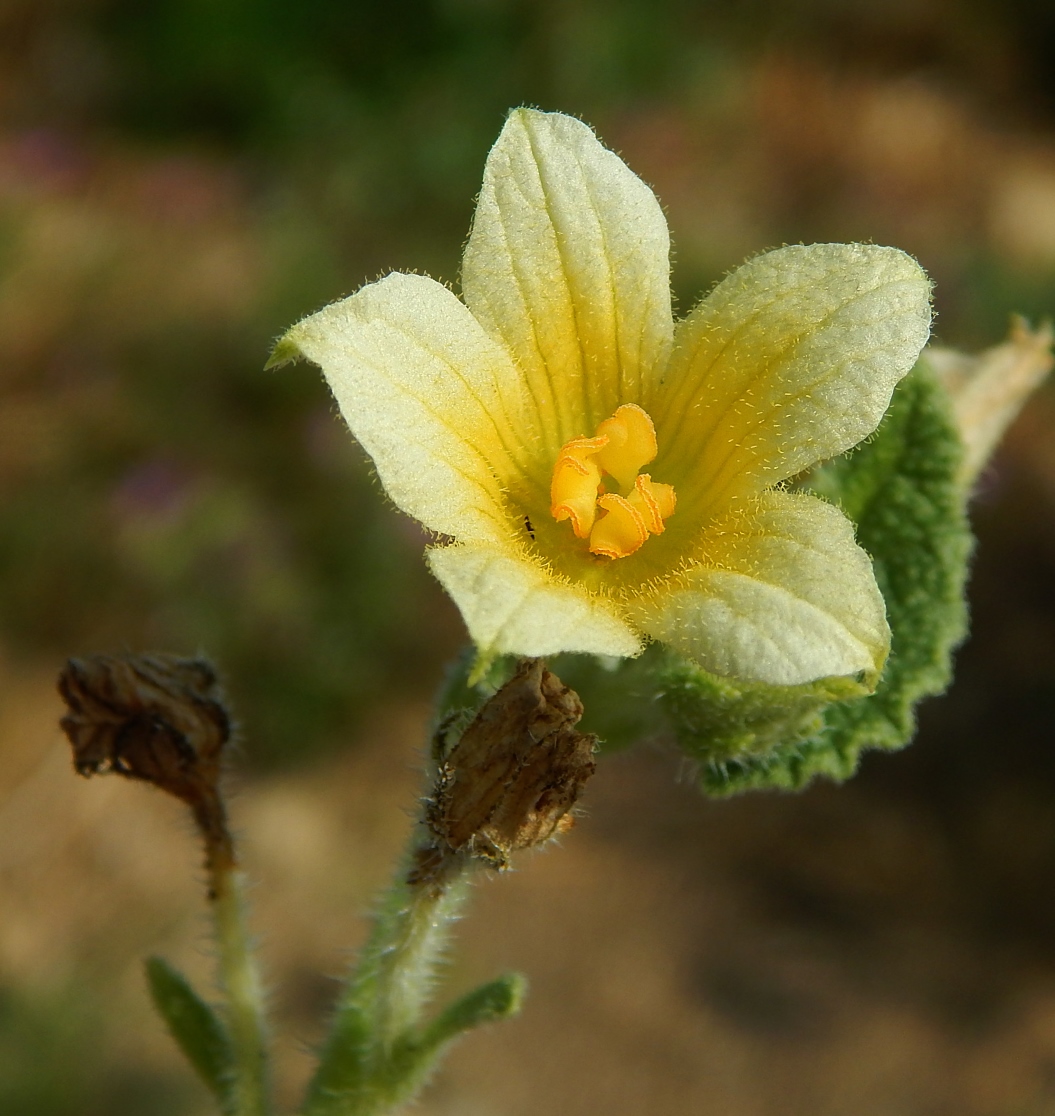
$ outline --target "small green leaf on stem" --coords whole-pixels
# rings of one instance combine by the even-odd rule
[[[521,973],[506,973],[496,979],[473,990],[446,1007],[426,1029],[419,1043],[419,1050],[431,1053],[438,1052],[448,1043],[462,1034],[479,1026],[511,1017],[519,1012],[527,991],[527,978]]]
[[[516,1014],[527,985],[522,977],[508,974],[467,994],[426,1022],[423,1017],[436,986],[437,972],[474,870],[506,868],[513,853],[541,845],[569,826],[572,811],[594,767],[595,738],[574,730],[583,712],[578,696],[536,659],[519,660],[511,677],[477,709],[467,725],[465,714],[441,701],[442,719],[433,743],[434,779],[405,858],[377,910],[373,930],[342,995],[303,1109],[304,1116],[382,1116],[412,1100],[453,1038],[477,1026]]]
[[[450,1005],[419,1035],[408,1034],[394,1047],[385,1069],[385,1083],[380,1091],[390,1107],[405,1103],[413,1098],[427,1081],[451,1042],[472,1029],[513,1016],[519,1012],[527,989],[526,977],[517,973],[507,973],[494,980],[473,990]]]
[[[151,957],[144,966],[154,1004],[176,1042],[201,1079],[215,1096],[225,1114],[233,1114],[235,1110],[233,1086],[235,1072],[232,1045],[227,1029],[214,1012],[197,994],[183,975],[161,958]]]

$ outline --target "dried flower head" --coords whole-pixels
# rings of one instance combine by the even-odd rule
[[[59,678],[58,688],[69,710],[60,723],[73,748],[75,770],[85,776],[109,772],[151,783],[190,805],[206,842],[208,859],[233,861],[233,849],[218,788],[223,751],[231,736],[231,721],[224,704],[215,670],[207,661],[164,654],[97,656],[68,660]]]
[[[595,767],[596,737],[575,731],[584,710],[578,696],[547,669],[541,660],[522,660],[512,679],[485,703],[451,750],[440,761],[436,788],[427,810],[427,821],[436,844],[418,865],[434,864],[449,852],[464,852],[504,869],[513,853],[540,845],[570,826],[572,810]]]

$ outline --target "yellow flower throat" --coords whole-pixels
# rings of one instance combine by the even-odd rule
[[[593,438],[581,437],[565,443],[558,456],[551,479],[551,514],[559,522],[569,518],[576,537],[589,540],[589,552],[612,559],[626,557],[637,551],[651,535],[664,532],[664,520],[675,512],[676,498],[673,486],[652,481],[649,474],[640,474],[640,469],[654,459],[659,450],[654,425],[648,413],[634,403],[620,406],[611,417],[600,423]],[[613,477],[626,495],[606,491],[605,477]]]

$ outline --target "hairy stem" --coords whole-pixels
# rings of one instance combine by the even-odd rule
[[[305,1116],[376,1116],[409,1099],[421,1081],[411,1068],[415,1037],[420,1033],[423,1013],[431,998],[439,965],[468,891],[468,861],[460,857],[448,858],[429,875],[416,872],[422,857],[429,855],[430,841],[423,825],[418,826],[407,855],[374,916],[372,931],[338,1005],[328,1041],[308,1097]]]
[[[536,659],[519,660],[511,679],[479,704],[469,724],[447,696],[440,701],[442,714],[429,751],[433,767],[408,852],[374,917],[371,935],[341,997],[303,1116],[384,1116],[415,1097],[444,1048],[459,1035],[481,1025],[515,1014],[524,995],[524,978],[508,973],[461,997],[429,1021],[424,1018],[450,932],[464,902],[473,870],[506,868],[513,852],[542,845],[560,830],[594,768],[596,738],[578,733],[574,727],[583,713],[579,698]]]
[[[269,1116],[271,1111],[268,1049],[262,985],[245,920],[244,879],[235,859],[233,842],[226,824],[222,803],[217,799],[195,811],[205,842],[210,905],[214,920],[220,979],[227,1003],[227,1018],[234,1060],[233,1096],[235,1116]]]
[[[464,904],[467,891],[466,861],[452,860],[445,864],[439,876],[426,882],[409,882],[404,878],[397,881],[379,915],[375,930],[362,958],[357,993],[371,1005],[376,1024],[376,1036],[379,1046],[390,1051],[397,1039],[419,1023],[423,1010],[431,999],[437,965],[442,960],[453,926]]]

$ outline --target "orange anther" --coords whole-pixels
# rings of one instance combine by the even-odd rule
[[[655,458],[658,448],[654,425],[649,415],[640,407],[634,404],[624,404],[618,408],[612,417],[600,423],[597,433],[608,438],[608,445],[596,457],[601,468],[615,477],[624,489],[631,487],[640,469]]]
[[[640,548],[647,539],[649,533],[642,515],[626,498],[613,494],[607,494],[598,500],[598,506],[607,513],[595,523],[591,532],[589,548],[591,553],[615,559],[629,556]]]
[[[551,513],[558,522],[571,518],[574,534],[580,538],[588,538],[596,517],[598,489],[601,481],[600,470],[594,459],[596,453],[607,445],[608,437],[601,436],[593,438],[580,438],[570,441],[563,447],[556,463],[551,481]]]
[[[638,550],[651,534],[660,534],[665,528],[664,520],[673,513],[676,501],[673,486],[652,482],[649,474],[639,474],[639,469],[653,459],[658,451],[655,430],[650,416],[636,404],[624,404],[609,418],[600,423],[594,438],[580,437],[567,442],[560,451],[551,478],[551,513],[558,522],[570,518],[575,536],[589,539],[589,551],[610,558],[626,557]],[[610,475],[628,495],[624,496],[606,491],[601,474]],[[599,519],[598,508],[604,513]]]
[[[637,508],[641,514],[650,533],[659,534],[665,529],[664,520],[674,512],[676,501],[673,486],[652,482],[650,474],[641,474],[636,477],[634,489],[627,498],[630,504]]]

